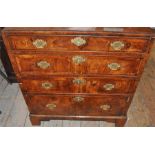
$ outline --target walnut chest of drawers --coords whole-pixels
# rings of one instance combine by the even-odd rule
[[[150,49],[152,45],[154,33],[151,28],[105,28],[99,27],[81,28],[70,27],[66,28],[3,28],[3,39],[14,70],[30,112],[30,119],[33,125],[39,125],[41,121],[46,121],[52,119],[95,120],[100,120],[113,122],[118,126],[124,126],[127,119],[127,112],[131,102],[138,83],[149,55]]]

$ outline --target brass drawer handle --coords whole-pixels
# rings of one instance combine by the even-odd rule
[[[50,63],[49,63],[46,61],[39,61],[38,63],[37,61],[37,66],[42,69],[46,69],[50,67]]]
[[[101,109],[105,111],[107,111],[111,109],[111,106],[108,104],[104,104],[100,106]]]
[[[45,47],[47,44],[48,43],[44,40],[40,39],[35,39],[37,40],[33,41],[33,44],[35,47],[40,49]]]
[[[56,107],[57,106],[53,103],[49,103],[51,104],[47,104],[46,107],[51,110],[55,109]]]
[[[73,101],[79,103],[84,101],[84,98],[80,96],[77,96],[73,98]]]
[[[81,64],[85,62],[86,60],[87,59],[83,56],[77,55],[78,56],[73,56],[72,59],[73,63],[77,64]]]
[[[110,44],[110,45],[113,49],[117,51],[122,49],[122,47],[123,49],[125,45],[124,42],[120,41],[115,41]]]
[[[44,82],[40,85],[42,85],[42,88],[47,89],[47,90],[53,88],[54,86],[52,83],[48,82]]]
[[[109,68],[114,71],[119,70],[121,67],[121,65],[117,63],[110,63],[112,64],[108,64],[108,68]]]
[[[112,84],[107,84],[103,85],[103,88],[108,91],[109,91],[115,88],[116,87]]]
[[[80,46],[85,45],[86,44],[86,40],[82,39],[84,38],[78,37],[73,38],[75,39],[71,39],[71,43],[79,47]]]
[[[86,80],[85,79],[75,78],[73,81],[74,84],[78,84],[79,85],[87,83],[86,82]]]

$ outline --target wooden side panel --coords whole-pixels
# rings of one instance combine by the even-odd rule
[[[18,82],[16,80],[15,73],[14,72],[11,64],[7,53],[2,39],[1,37],[1,33],[2,29],[0,27],[0,58],[4,67],[5,71],[7,75],[7,77],[10,83]]]

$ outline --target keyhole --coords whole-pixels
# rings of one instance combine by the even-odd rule
[[[97,82],[98,81],[93,81],[92,84],[94,86],[96,86]]]

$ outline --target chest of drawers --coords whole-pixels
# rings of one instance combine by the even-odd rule
[[[127,112],[131,102],[139,80],[144,68],[144,66],[147,61],[152,44],[154,35],[153,29],[149,28],[94,28],[71,28],[3,28],[3,38],[10,60],[12,64],[22,91],[30,112],[30,119],[33,125],[39,125],[41,121],[47,121],[51,119],[96,120],[100,120],[113,122],[118,126],[124,126],[127,118]]]

